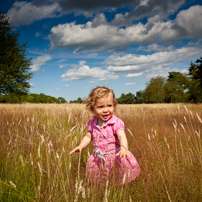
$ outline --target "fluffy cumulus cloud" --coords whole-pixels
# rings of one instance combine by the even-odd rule
[[[51,32],[48,38],[51,44],[51,49],[54,49],[66,47],[70,49],[74,49],[74,53],[92,52],[95,51],[111,50],[125,48],[130,45],[161,43],[166,43],[176,39],[195,38],[202,36],[202,6],[198,5],[189,8],[189,9],[180,11],[174,20],[169,20],[167,18],[170,14],[174,14],[185,1],[186,0],[169,0],[165,1],[159,0],[124,0],[101,0],[93,1],[89,0],[85,1],[77,0],[41,0],[43,1],[35,0],[32,2],[21,1],[21,2],[16,1],[8,12],[10,22],[16,26],[27,25],[37,20],[57,17],[72,12],[91,13],[96,14],[97,10],[102,11],[112,12],[119,8],[129,5],[129,9],[128,12],[115,14],[109,21],[102,12],[92,16],[92,21],[90,21],[85,24],[77,24],[74,22],[62,24],[52,27]],[[148,21],[145,24],[140,22],[135,24],[136,20],[145,18],[146,16]]]
[[[13,5],[11,9],[7,12],[7,16],[9,16],[9,22],[16,26],[24,25],[28,25],[34,22],[35,21],[47,18],[53,18],[57,16],[61,9],[60,8],[57,2],[46,5],[38,6],[34,5],[30,2],[22,1],[23,2],[16,1]]]
[[[202,35],[202,6],[198,5],[196,6],[190,7],[189,9],[181,11],[177,16],[175,21],[175,25],[177,28],[177,29],[181,31],[180,35],[184,35],[188,37],[201,37]]]
[[[156,24],[156,25],[149,33],[145,33],[146,29],[146,26],[142,24],[133,25],[126,28],[119,28],[115,26],[111,25],[102,25],[95,27],[92,26],[92,22],[89,22],[83,25],[78,25],[74,23],[69,23],[61,25],[56,26],[51,29],[51,34],[49,35],[49,39],[51,43],[51,48],[54,49],[58,48],[67,47],[71,49],[76,48],[75,53],[79,53],[83,52],[109,50],[118,48],[126,46],[130,44],[148,43],[152,43],[158,36],[160,40],[168,40],[176,37],[176,33],[174,31],[170,31],[171,22],[165,23]]]
[[[104,69],[97,67],[91,68],[82,61],[79,65],[75,65],[75,67],[66,71],[66,73],[61,76],[61,77],[63,81],[74,80],[89,80],[94,81],[111,80],[118,79],[119,77],[120,76],[113,74],[115,73],[110,73],[110,71],[106,69],[102,70]]]
[[[190,59],[202,53],[201,49],[200,48],[192,47],[183,47],[185,48],[178,49],[168,52],[157,52],[153,54],[149,55],[139,55],[127,54],[123,56],[112,55],[108,57],[105,61],[108,70],[114,72],[125,73],[130,72],[127,76],[128,77],[140,76],[143,70],[145,72],[160,70],[167,67],[172,63]],[[137,72],[136,74],[131,72]]]
[[[53,58],[49,55],[43,55],[45,56],[40,56],[32,60],[32,64],[33,63],[30,68],[31,68],[31,71],[39,71],[42,65],[43,65],[48,61],[52,59]]]
[[[194,38],[198,37],[202,35],[202,6],[194,6],[189,9],[179,12],[179,13],[174,21],[169,20],[167,21],[163,21],[153,22],[152,25],[148,23],[144,24],[140,23],[131,25],[124,28],[116,26],[106,22],[103,18],[103,14],[99,16],[103,19],[100,21],[105,22],[98,26],[98,20],[90,22],[90,21],[85,24],[79,24],[71,23],[61,24],[52,28],[51,33],[48,37],[51,43],[51,48],[54,49],[58,48],[67,47],[71,49],[75,49],[74,53],[90,52],[94,51],[111,50],[130,45],[146,44],[159,43],[165,43],[169,42],[173,40],[187,38]]]

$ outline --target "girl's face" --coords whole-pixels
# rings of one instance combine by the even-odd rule
[[[99,125],[103,125],[103,123],[107,121],[107,120],[111,118],[114,112],[114,106],[113,97],[112,93],[109,93],[108,96],[102,97],[104,98],[97,99],[96,103],[93,108],[93,113],[94,113],[96,117],[97,115]]]

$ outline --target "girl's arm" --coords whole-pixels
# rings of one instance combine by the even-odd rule
[[[127,150],[128,152],[128,143],[125,132],[124,130],[121,130],[117,132],[117,135],[120,142],[120,151],[115,155],[117,156],[119,155],[120,157],[129,158],[131,157],[129,156]]]
[[[88,132],[86,135],[86,137],[85,135],[81,142],[79,146],[75,147],[70,153],[70,155],[71,155],[76,152],[80,152],[87,146],[88,146],[91,141],[91,134]]]

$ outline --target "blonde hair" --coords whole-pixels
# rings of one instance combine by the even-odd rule
[[[86,98],[86,108],[92,112],[93,110],[94,105],[95,105],[97,100],[104,97],[109,95],[109,93],[112,93],[113,97],[114,108],[116,106],[117,102],[115,98],[115,95],[113,90],[105,86],[98,86],[94,88],[93,88],[90,93],[88,98]]]

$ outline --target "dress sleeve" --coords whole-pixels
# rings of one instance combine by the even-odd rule
[[[87,125],[87,129],[90,134],[92,134],[92,119],[90,120],[89,121]]]
[[[124,127],[124,122],[120,119],[118,117],[114,125],[114,131],[116,135],[118,131],[126,129]]]

